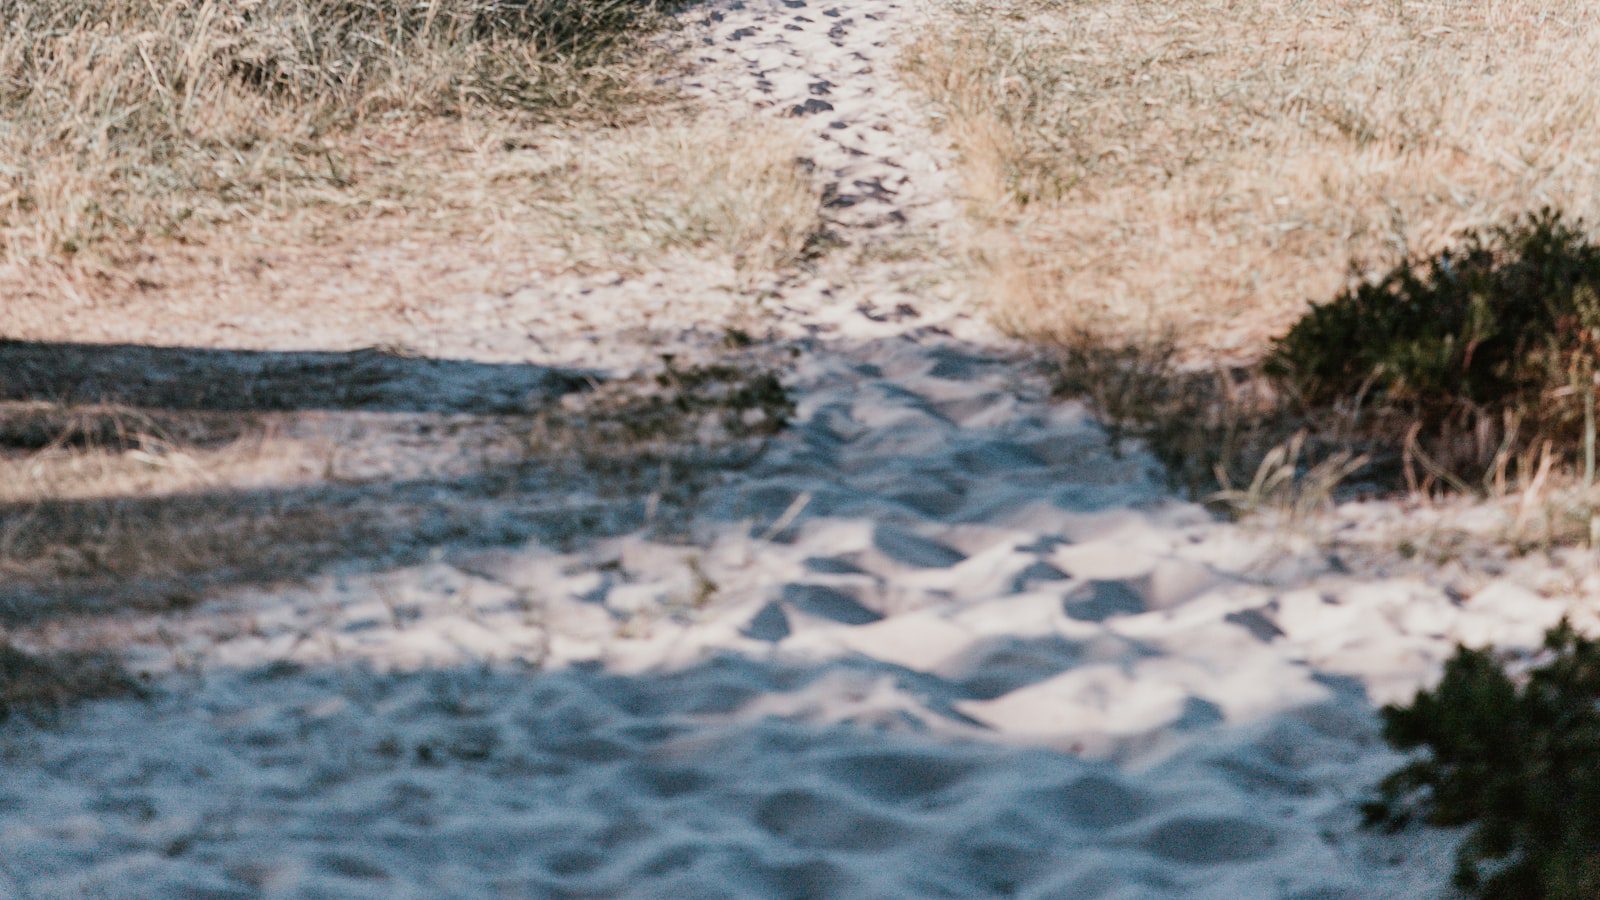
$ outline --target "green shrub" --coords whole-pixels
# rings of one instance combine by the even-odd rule
[[[1349,289],[1330,303],[1314,308],[1276,343],[1266,363],[1266,373],[1313,412],[1339,411],[1342,420],[1354,422],[1356,436],[1425,456],[1435,469],[1461,476],[1481,475],[1485,467],[1540,451],[1546,441],[1560,459],[1575,459],[1589,431],[1600,331],[1600,247],[1586,238],[1582,222],[1570,224],[1548,209],[1497,228],[1469,234],[1460,246],[1423,260],[1408,260],[1378,281]]]
[[[1387,777],[1380,785],[1379,799],[1366,807],[1368,825],[1397,828],[1416,816],[1439,826],[1472,826],[1457,856],[1457,885],[1476,897],[1584,899],[1600,897],[1600,660],[1600,643],[1578,635],[1565,620],[1545,636],[1546,660],[1523,678],[1513,679],[1489,651],[1460,648],[1446,666],[1443,679],[1434,690],[1421,692],[1409,706],[1388,706],[1382,711],[1385,738],[1398,749],[1428,751]]]

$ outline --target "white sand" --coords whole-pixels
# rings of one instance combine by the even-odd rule
[[[1420,579],[1348,575],[1167,496],[1149,458],[1112,453],[1101,429],[1076,405],[1049,402],[1026,364],[957,303],[928,295],[911,264],[838,253],[813,274],[787,282],[770,314],[803,351],[787,379],[800,403],[796,423],[758,464],[712,489],[686,545],[631,535],[565,553],[545,546],[488,552],[441,547],[433,563],[381,575],[331,575],[295,592],[217,599],[149,645],[138,662],[158,675],[154,701],[91,703],[54,730],[8,725],[0,740],[0,895],[23,897],[1157,897],[1420,897],[1439,893],[1450,864],[1450,835],[1421,833],[1386,841],[1359,832],[1354,805],[1395,760],[1377,738],[1374,703],[1402,697],[1433,674],[1456,638],[1529,643],[1566,608],[1506,577],[1463,601]],[[758,0],[692,10],[696,91],[735,114],[779,117],[817,99],[800,117],[841,236],[856,247],[912,237],[935,242],[956,222],[941,153],[910,98],[894,86],[894,33],[922,13],[894,0]]]

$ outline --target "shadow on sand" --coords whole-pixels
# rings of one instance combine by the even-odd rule
[[[142,409],[218,412],[341,411],[490,414],[526,412],[532,405],[594,384],[597,373],[522,364],[500,364],[406,356],[374,348],[345,352],[290,352],[229,350],[131,345],[0,341],[0,401],[38,401],[66,404],[114,404]]]

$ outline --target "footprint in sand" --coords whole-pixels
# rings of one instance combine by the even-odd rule
[[[889,525],[880,525],[873,532],[873,546],[892,562],[915,568],[936,569],[952,567],[964,560],[965,556],[957,550],[903,528]]]
[[[1064,783],[1042,785],[1036,790],[1029,792],[1026,801],[1031,809],[1042,815],[1058,819],[1075,828],[1096,831],[1106,831],[1133,823],[1152,813],[1155,808],[1155,800],[1111,774],[1089,774]]]
[[[893,848],[907,839],[913,830],[891,817],[860,806],[847,796],[826,794],[804,789],[787,789],[767,796],[758,803],[754,812],[754,822],[763,829],[793,846],[808,849],[846,849],[852,852],[881,852]]]
[[[960,784],[980,767],[977,763],[951,753],[935,750],[907,751],[850,754],[833,759],[823,767],[834,780],[863,795],[876,800],[893,803],[920,801]]]
[[[1156,856],[1181,864],[1203,866],[1250,861],[1270,854],[1277,845],[1276,833],[1272,828],[1251,820],[1234,817],[1180,817],[1159,824],[1141,840],[1140,845]]]
[[[783,590],[784,603],[802,614],[845,625],[863,625],[882,620],[883,615],[865,606],[853,594],[825,584],[787,584]]]

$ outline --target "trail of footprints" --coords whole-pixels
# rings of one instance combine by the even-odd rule
[[[914,183],[916,169],[933,174],[924,149],[913,146],[904,135],[924,143],[930,140],[906,104],[887,107],[878,99],[894,90],[891,82],[877,73],[877,66],[892,69],[892,20],[903,12],[899,3],[868,7],[789,0],[760,12],[752,9],[760,4],[736,4],[705,14],[704,46],[721,52],[701,57],[709,68],[690,86],[715,94],[736,105],[780,110],[783,116],[806,120],[816,135],[815,164],[833,176],[821,184],[826,206],[835,223],[855,230],[902,225],[918,198],[899,196],[908,189],[934,198],[943,195],[942,179],[920,187]]]
[[[381,575],[342,575],[210,611],[148,651],[151,669],[190,661],[150,703],[99,703],[64,728],[9,734],[0,812],[9,877],[34,896],[643,897],[1401,897],[1442,882],[1447,852],[1371,845],[1355,833],[1353,801],[1393,760],[1376,744],[1371,692],[1410,682],[1470,628],[1536,636],[1544,624],[1512,586],[1466,609],[1420,584],[1367,583],[1316,568],[1276,572],[1271,542],[1221,525],[1167,494],[1147,457],[1117,450],[1081,407],[1059,403],[957,305],[918,294],[901,268],[823,261],[813,275],[792,281],[776,311],[797,337],[795,423],[755,466],[708,491],[689,540],[632,535],[571,549],[540,545],[497,551],[442,549],[432,563]],[[894,28],[914,11],[894,0],[741,2],[696,9],[703,61],[692,88],[725,107],[803,123],[814,137],[812,157],[834,224],[852,242],[948,227],[952,210],[937,148],[892,80]],[[1352,626],[1375,618],[1394,622],[1386,632]]]

